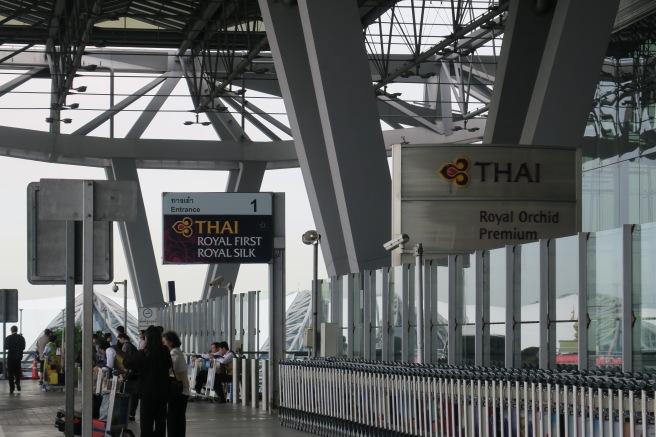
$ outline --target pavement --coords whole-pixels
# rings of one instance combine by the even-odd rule
[[[22,381],[22,391],[9,394],[9,383],[5,380],[0,380],[0,437],[29,437],[64,436],[54,426],[57,410],[65,404],[65,396],[64,392],[42,392],[37,381],[29,380]],[[278,422],[277,415],[238,404],[218,404],[202,401],[187,404],[187,436],[220,435],[224,433],[231,435],[279,437],[297,437],[312,436],[310,434],[283,427]],[[131,422],[129,429],[139,436],[139,416],[137,415],[136,422]]]

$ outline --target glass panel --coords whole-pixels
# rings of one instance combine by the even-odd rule
[[[484,252],[484,260],[483,299],[485,327],[484,332],[483,359],[483,365],[503,367],[505,358],[505,321],[507,278],[506,248],[502,248]]]
[[[448,305],[449,298],[448,291],[448,258],[431,261],[431,284],[432,322],[432,343],[435,360],[439,363],[447,363],[448,323],[449,316]]]
[[[455,362],[466,364],[474,364],[475,354],[475,316],[476,276],[475,257],[467,255],[459,255],[456,259],[456,310],[455,318],[458,328],[460,326],[462,335],[461,347],[457,348],[460,355]]]
[[[332,310],[331,305],[331,284],[330,279],[319,280],[319,287],[321,299],[318,317],[319,327],[321,323],[326,323],[330,321],[330,315]]]
[[[622,342],[622,332],[621,328],[622,316],[622,292],[621,288],[622,278],[622,229],[615,229],[596,233],[590,236],[588,243],[588,313],[590,318],[589,333],[589,366],[614,367],[621,366]]]
[[[404,304],[402,291],[397,283],[402,281],[403,275],[403,266],[398,266],[390,269],[389,310],[389,322],[391,330],[389,349],[390,354],[389,359],[393,361],[402,361],[402,328],[403,324],[402,315],[402,309]]]
[[[554,304],[554,308],[550,309],[550,314],[555,313],[555,317],[551,317],[553,322],[564,322],[564,324],[557,323],[555,327],[555,339],[556,343],[550,351],[550,363],[571,364],[578,364],[578,306],[579,284],[579,236],[573,236],[552,240],[549,244],[549,294]]]
[[[514,361],[516,366],[525,365],[537,365],[540,340],[539,316],[540,312],[540,277],[539,242],[520,245],[514,248],[515,254],[514,260],[515,266],[514,276],[515,286],[515,317],[518,321],[515,330]]]
[[[363,275],[362,273],[356,273],[351,276],[353,291],[353,316],[354,330],[353,359],[360,359],[364,358],[364,332],[363,328],[364,318],[364,298]]]
[[[636,226],[632,234],[633,244],[633,310],[636,320],[633,330],[633,345],[634,371],[656,371],[656,292],[656,270],[653,263],[656,258],[656,222],[646,225]]]
[[[552,324],[556,332],[556,336],[558,339],[555,361],[556,365],[566,365],[578,368],[578,322],[572,321],[573,322],[568,321],[564,322],[558,322]]]

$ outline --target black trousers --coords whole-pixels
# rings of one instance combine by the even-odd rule
[[[16,359],[7,359],[7,373],[9,380],[10,390],[14,390],[14,385],[20,387],[20,383],[22,375],[21,363],[21,359],[20,358]]]
[[[207,380],[208,373],[207,369],[201,369],[198,373],[196,377],[194,389],[195,389],[197,393],[200,393],[200,391],[204,386]]]
[[[217,374],[215,377],[214,389],[220,401],[226,401],[226,396],[223,389],[223,383],[231,383],[233,379],[232,375],[222,374]]]
[[[181,395],[169,399],[168,405],[167,426],[168,436],[173,437],[186,437],[186,410],[189,396],[181,394]]]
[[[167,398],[149,398],[141,398],[140,407],[140,437],[166,437]]]

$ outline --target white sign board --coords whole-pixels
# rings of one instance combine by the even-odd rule
[[[461,253],[575,234],[581,227],[580,191],[581,187],[581,166],[580,151],[574,147],[546,147],[515,145],[472,145],[452,144],[430,145],[393,145],[393,234],[408,234],[410,238],[406,248],[422,243],[426,256]]]
[[[150,307],[140,307],[138,310],[138,318],[139,330],[143,330],[147,329],[150,325],[158,326],[156,314],[154,308]]]

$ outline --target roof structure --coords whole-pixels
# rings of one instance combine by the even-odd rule
[[[124,311],[122,307],[108,297],[100,293],[94,292],[93,299],[93,331],[111,332],[115,339],[118,334],[116,328],[121,325],[126,327],[126,333],[136,345],[138,338],[138,320],[128,312],[127,314],[128,322],[126,326],[124,322]],[[62,311],[49,323],[43,329],[64,329],[65,325],[65,309],[62,308]],[[75,325],[82,325],[82,293],[75,298]],[[36,341],[27,349],[30,350],[35,350]]]

